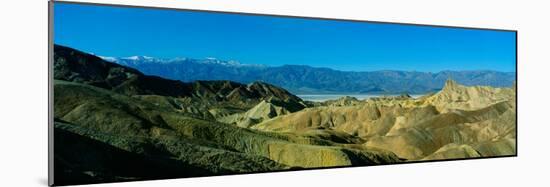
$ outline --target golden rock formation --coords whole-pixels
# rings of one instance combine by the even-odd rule
[[[440,92],[420,98],[371,99],[348,105],[333,105],[308,108],[301,111],[276,117],[253,126],[250,128],[266,131],[306,134],[312,130],[338,132],[358,137],[363,146],[388,150],[407,160],[458,158],[463,158],[487,156],[511,155],[515,154],[516,122],[516,113],[515,92],[514,88],[496,88],[485,86],[466,86],[460,85],[454,81],[448,80]]]

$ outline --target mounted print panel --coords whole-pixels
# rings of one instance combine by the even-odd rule
[[[299,17],[95,4],[51,1],[50,33],[51,103],[50,141],[51,185],[67,185],[208,176],[343,167],[365,166],[464,159],[516,156],[517,133],[516,82],[516,31]]]

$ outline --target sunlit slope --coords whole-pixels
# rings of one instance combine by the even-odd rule
[[[447,81],[443,90],[432,96],[424,100],[423,102],[436,106],[440,110],[449,110],[453,109],[470,110],[474,110],[481,109],[494,104],[505,101],[509,101],[515,99],[515,83],[512,88],[497,88],[486,86],[464,86],[459,84],[452,80],[447,80]]]
[[[141,139],[146,142],[151,142],[177,157],[188,159],[187,162],[193,163],[202,160],[211,160],[203,156],[192,158],[190,153],[182,152],[179,143],[186,146],[201,146],[209,148],[228,154],[235,154],[238,161],[218,158],[223,163],[205,162],[203,167],[210,168],[210,163],[215,168],[225,166],[236,171],[248,171],[282,169],[288,166],[313,167],[384,163],[398,161],[393,154],[384,152],[347,149],[329,141],[318,139],[301,137],[290,134],[278,134],[245,129],[225,124],[195,118],[191,115],[176,111],[168,107],[164,108],[155,105],[138,99],[115,93],[102,89],[80,84],[61,81],[55,81],[55,92],[55,118],[59,121],[66,122],[77,129],[83,129],[87,132],[102,134],[109,134],[113,139],[105,142],[131,152],[141,152],[142,147],[134,148],[126,144],[126,137],[133,141]],[[385,158],[368,159],[379,153]],[[65,128],[69,131],[79,133],[71,128]],[[239,163],[246,163],[240,170]],[[205,153],[197,155],[211,155]]]
[[[414,160],[426,158],[440,159],[488,156],[511,155],[515,154],[516,122],[516,113],[515,90],[511,88],[473,87],[462,86],[450,80],[440,92],[417,99],[400,97],[392,98],[366,100],[360,103],[354,102],[347,105],[332,105],[307,108],[301,111],[271,119],[254,126],[252,128],[266,131],[285,132],[301,132],[306,133],[313,130],[324,129],[340,132],[360,137],[364,142],[363,146],[375,147],[391,151],[403,158]],[[472,150],[476,150],[477,154],[472,154]]]

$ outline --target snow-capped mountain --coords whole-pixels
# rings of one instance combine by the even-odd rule
[[[110,57],[100,57],[105,60],[134,68],[146,74],[184,81],[207,80],[229,80],[244,83],[248,83],[256,81],[262,81],[286,88],[294,93],[335,93],[339,92],[352,93],[421,93],[436,91],[442,88],[446,80],[451,78],[464,85],[486,85],[500,87],[510,87],[515,80],[515,72],[477,71],[448,71],[434,72],[384,71],[356,72],[340,71],[327,68],[318,68],[302,65],[294,65],[272,66],[249,64],[242,64],[237,61],[227,61],[209,57],[204,59],[178,58],[166,59],[143,56],[133,56],[120,58]]]
[[[107,61],[116,63],[127,66],[137,66],[152,63],[170,64],[189,63],[193,63],[213,65],[218,65],[232,67],[253,67],[260,68],[265,67],[265,65],[255,64],[241,64],[240,62],[232,60],[226,61],[217,59],[212,57],[208,57],[203,59],[194,59],[181,57],[173,58],[167,59],[169,58],[160,58],[145,56],[116,57],[98,56]]]
[[[167,59],[158,58],[146,56],[140,56],[120,57],[114,57],[98,56],[101,58],[107,61],[116,63],[127,66],[131,66],[146,63],[164,63],[170,61]]]
[[[159,76],[167,78],[185,81],[204,80],[235,80],[233,81],[248,83],[246,82],[254,81],[256,73],[265,69],[269,66],[254,64],[242,64],[237,61],[232,60],[226,61],[210,57],[202,59],[185,58],[181,57],[177,58],[159,58],[144,56],[118,57],[114,57],[98,56],[107,61],[134,68],[146,74]]]

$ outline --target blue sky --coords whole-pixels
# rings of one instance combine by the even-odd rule
[[[247,64],[263,64],[273,66],[288,64],[297,64],[351,71],[397,70],[433,72],[445,70],[490,70],[515,72],[515,36],[514,32],[389,24],[275,17],[269,16],[254,16],[234,14],[185,11],[70,4],[58,3],[54,7],[54,42],[98,55],[120,57],[140,55],[167,58],[180,57],[201,58],[212,57],[224,60],[234,60]]]

